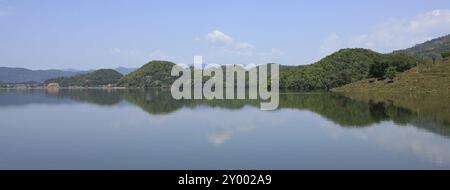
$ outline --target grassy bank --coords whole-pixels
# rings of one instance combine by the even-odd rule
[[[402,93],[437,94],[450,93],[450,62],[449,58],[444,60],[435,62],[428,62],[415,67],[409,70],[399,74],[391,81],[388,79],[381,80],[377,79],[366,79],[333,89],[331,91],[349,93],[353,92],[362,93],[393,93],[395,94]]]

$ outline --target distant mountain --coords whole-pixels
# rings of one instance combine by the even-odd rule
[[[85,71],[66,71],[51,69],[53,70],[33,70],[22,68],[18,68],[0,67],[0,80],[4,83],[19,83],[32,81],[39,82],[43,82],[51,78],[73,76],[78,74],[82,74],[87,72]]]
[[[434,39],[431,40],[420,44],[415,45],[414,47],[402,50],[395,51],[392,53],[405,53],[416,56],[417,58],[426,59],[431,60],[429,59],[435,58],[439,60],[442,59],[441,54],[441,53],[448,52],[450,51],[450,34],[445,36]]]
[[[112,84],[116,84],[123,75],[116,71],[112,69],[101,69],[85,74],[77,75],[70,77],[60,77],[52,79],[46,80],[45,83],[57,82],[58,83],[62,86],[64,87],[73,86],[92,87],[105,85]]]
[[[138,69],[136,68],[129,68],[123,67],[119,67],[115,69],[117,71],[123,75],[126,75]]]

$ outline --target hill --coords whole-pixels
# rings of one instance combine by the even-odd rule
[[[340,92],[346,92],[385,93],[442,93],[450,91],[450,60],[447,58],[443,60],[435,63],[429,62],[419,65],[403,73],[398,74],[392,81],[385,79],[370,79],[362,80],[357,82],[333,89],[333,91]]]
[[[0,67],[0,80],[4,83],[20,83],[32,81],[39,82],[44,82],[44,81],[52,78],[61,77],[67,77],[85,73],[87,72],[82,71],[71,71],[53,70],[55,69],[49,70],[33,70],[22,68],[18,68]]]
[[[316,63],[310,65],[294,66],[286,66],[280,65],[280,88],[293,89],[305,91],[329,89],[367,78],[372,75],[377,75],[371,70],[384,72],[387,66],[395,65],[399,73],[412,67],[417,62],[414,58],[405,54],[385,55],[366,49],[343,49],[329,56],[328,56]],[[170,75],[171,70],[175,63],[164,61],[151,61],[137,70],[123,77],[118,84],[119,86],[128,87],[146,88],[153,87],[169,87],[177,78]],[[222,69],[225,73],[227,67],[222,65]],[[210,77],[203,77],[204,82]],[[268,71],[270,74],[270,66]]]
[[[63,87],[74,86],[91,87],[96,86],[100,86],[112,84],[116,84],[123,75],[116,71],[112,69],[101,69],[95,71],[91,73],[83,74],[70,77],[60,77],[52,79],[46,80],[45,83],[57,82],[58,83]]]
[[[415,59],[411,56],[403,54],[391,55],[386,55],[375,52],[371,50],[358,48],[356,49],[342,49],[311,65],[304,65],[291,68],[280,71],[280,88],[294,89],[306,91],[325,89],[330,89],[364,79],[365,79],[372,75],[376,75],[376,69],[380,69],[384,73],[385,66],[393,65],[397,66],[398,71],[401,72],[410,68],[416,63]]]
[[[118,83],[119,86],[128,87],[137,87],[141,88],[158,87],[168,87],[175,81],[177,77],[171,76],[171,72],[172,68],[175,64],[175,63],[167,61],[162,61],[154,60],[156,61],[151,61],[140,68],[132,72],[120,79]]]
[[[126,75],[136,70],[137,70],[137,68],[133,68],[121,67],[116,67],[118,68],[114,69],[123,75]]]
[[[399,53],[405,53],[407,54],[416,56],[417,58],[429,60],[435,58],[439,60],[442,59],[441,53],[448,52],[450,51],[450,34],[445,36],[430,40],[421,44],[415,45],[414,47],[402,50],[395,51],[393,52],[394,54]]]

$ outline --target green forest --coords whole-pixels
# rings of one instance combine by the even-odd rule
[[[70,77],[62,77],[51,79],[45,81],[46,84],[51,83],[55,83],[53,82],[59,83],[60,86],[65,87],[73,86],[86,87],[93,87],[107,85],[113,85],[117,84],[119,80],[123,75],[116,71],[111,69],[101,69],[87,74],[83,74]]]
[[[290,66],[280,65],[280,71],[279,76],[281,89],[291,89],[301,91],[328,90],[366,79],[371,79],[382,80],[389,79],[388,81],[393,82],[397,74],[404,72],[424,62],[440,60],[450,56],[450,34],[415,46],[408,49],[396,51],[386,54],[379,53],[368,49],[357,48],[347,49],[342,49],[328,56],[313,64],[296,66]],[[171,76],[171,71],[175,63],[167,61],[154,60],[149,62],[138,69],[124,76],[114,70],[106,69],[98,70],[88,74],[77,75],[72,77],[63,77],[47,80],[46,83],[53,82],[59,82],[61,86],[97,86],[110,84],[114,84],[121,87],[136,88],[169,87],[179,77]],[[204,83],[210,77],[203,77]],[[222,66],[224,72],[229,68]],[[248,80],[248,71],[246,77]]]

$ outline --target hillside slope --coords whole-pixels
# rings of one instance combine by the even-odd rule
[[[393,80],[393,82],[389,82],[388,80],[382,80],[370,79],[362,80],[357,82],[333,89],[333,91],[340,92],[353,92],[386,93],[437,93],[450,92],[450,62],[449,58],[435,63],[429,62],[415,67],[403,73],[398,74]]]
[[[284,70],[280,74],[280,87],[282,88],[295,89],[305,91],[324,89],[330,89],[364,79],[368,78],[370,70],[372,65],[378,65],[383,63],[387,64],[402,65],[402,67],[398,67],[398,69],[409,69],[416,63],[413,57],[407,55],[401,56],[388,54],[386,55],[366,49],[356,48],[354,49],[342,49],[311,65],[304,65]]]
[[[137,87],[141,88],[158,87],[167,87],[171,85],[175,81],[177,77],[172,77],[171,74],[172,67],[176,64],[168,61],[151,61],[140,68],[132,72],[120,79],[118,85],[125,87]]]
[[[60,84],[60,86],[66,87],[71,86],[77,86],[90,87],[106,85],[112,84],[116,84],[123,75],[116,71],[112,69],[101,69],[95,71],[91,73],[83,74],[70,77],[61,77],[48,80],[44,82],[47,84],[47,83],[56,82]]]
[[[434,39],[431,40],[420,44],[418,44],[413,47],[407,49],[395,51],[393,52],[394,54],[399,53],[404,53],[416,56],[417,58],[426,59],[430,60],[430,59],[434,58],[439,59],[437,60],[442,59],[441,53],[450,51],[450,34],[445,36]]]

